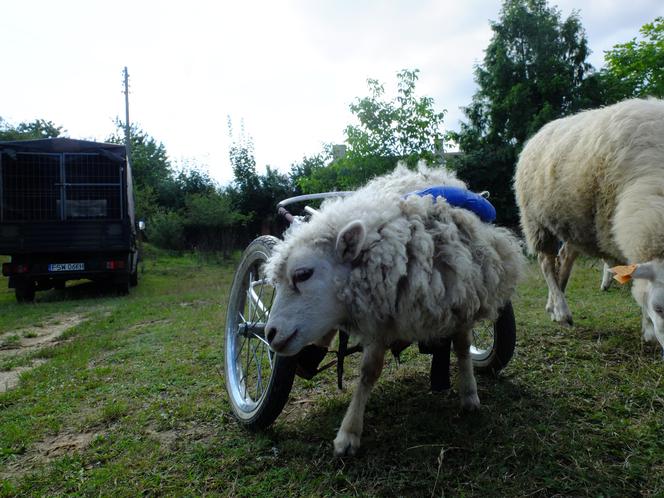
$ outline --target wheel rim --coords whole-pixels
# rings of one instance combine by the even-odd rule
[[[482,361],[487,359],[491,354],[494,348],[495,335],[494,324],[491,320],[484,320],[477,323],[472,332],[473,339],[470,348],[471,356],[474,361]]]
[[[274,296],[274,289],[264,277],[263,266],[268,254],[257,252],[247,266],[241,281],[236,283],[241,286],[237,293],[236,303],[229,303],[226,333],[226,342],[225,355],[228,391],[233,405],[237,408],[236,413],[242,418],[250,418],[259,407],[267,394],[274,369],[276,358],[264,337],[264,327],[268,318]]]

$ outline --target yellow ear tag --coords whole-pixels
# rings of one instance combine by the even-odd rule
[[[621,284],[625,284],[632,279],[632,273],[637,269],[637,264],[632,264],[630,265],[624,265],[616,266],[610,269],[614,273],[613,278],[614,279]]]

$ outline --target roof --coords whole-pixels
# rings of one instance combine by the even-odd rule
[[[100,153],[107,155],[121,156],[124,161],[126,154],[125,145],[121,144],[114,144],[72,139],[70,138],[50,138],[46,139],[9,141],[0,141],[0,151],[5,150],[12,153],[19,152],[61,153]]]

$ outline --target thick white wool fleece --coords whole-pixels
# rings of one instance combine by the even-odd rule
[[[553,253],[557,239],[565,240],[587,254],[607,259],[640,263],[664,257],[664,101],[656,99],[631,99],[605,108],[587,111],[549,123],[530,139],[521,153],[515,175],[515,192],[521,215],[521,222],[529,250]]]
[[[444,169],[429,169],[421,165],[416,172],[399,165],[391,174],[375,179],[349,197],[327,201],[308,223],[296,227],[287,233],[284,241],[278,244],[267,266],[268,275],[275,281],[286,281],[285,268],[291,248],[307,245],[334,255],[336,238],[341,229],[353,220],[362,220],[367,230],[367,235],[360,255],[354,264],[348,281],[339,283],[337,294],[349,311],[350,332],[357,333],[364,341],[378,339],[387,344],[397,339],[418,340],[451,335],[479,319],[496,317],[499,310],[513,294],[523,263],[522,251],[517,240],[508,230],[484,223],[473,213],[449,205],[440,198],[434,203],[432,197],[411,196],[403,200],[403,194],[434,185],[465,185]]]

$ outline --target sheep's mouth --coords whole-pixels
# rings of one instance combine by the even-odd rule
[[[276,353],[281,354],[287,347],[296,336],[298,333],[298,329],[295,329],[289,336],[284,339],[280,339],[279,341],[273,341],[270,346]]]

